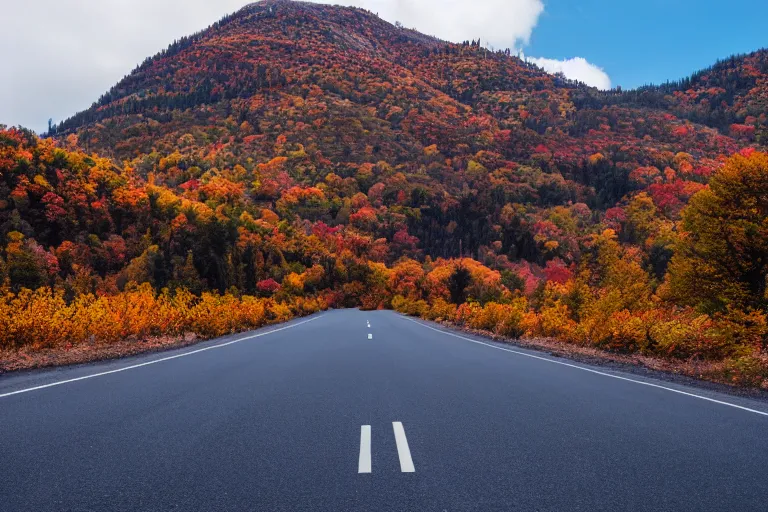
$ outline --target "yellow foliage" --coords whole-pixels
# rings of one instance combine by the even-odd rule
[[[149,283],[130,286],[126,291],[113,295],[97,296],[83,293],[67,304],[63,291],[43,288],[33,291],[24,289],[17,294],[5,289],[0,296],[0,349],[12,349],[28,347],[34,350],[89,342],[110,343],[126,339],[141,339],[159,335],[179,336],[190,332],[206,338],[254,329],[270,323],[287,321],[297,315],[304,315],[328,308],[324,302],[316,298],[295,298],[289,303],[247,296],[239,297],[230,294],[204,293],[199,297],[183,289],[156,293]]]
[[[41,187],[46,189],[47,190],[53,190],[53,188],[44,176],[38,174],[33,178],[34,183]]]
[[[601,153],[595,153],[588,158],[588,161],[590,165],[594,166],[605,160],[605,156]]]
[[[432,304],[427,314],[427,318],[431,320],[440,320],[453,321],[456,314],[456,306],[448,302],[441,298],[437,298]]]
[[[411,298],[404,297],[400,295],[396,295],[392,300],[392,307],[398,312],[412,316],[425,317],[429,309],[429,305],[423,300],[415,300]]]
[[[530,336],[555,337],[568,341],[573,341],[574,331],[576,324],[570,317],[570,311],[568,306],[557,300],[552,303],[541,308],[540,314],[532,313],[525,316],[522,323],[525,329],[526,334]]]
[[[505,313],[505,309],[503,305],[491,302],[485,305],[484,307],[474,311],[472,315],[468,319],[468,324],[471,328],[490,331],[493,331],[501,321]]]
[[[283,278],[282,285],[283,291],[290,295],[303,295],[304,289],[305,279],[303,275],[300,275],[294,272],[289,274]]]

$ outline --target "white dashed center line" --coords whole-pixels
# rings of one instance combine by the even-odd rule
[[[359,458],[359,465],[358,474],[371,473],[371,425],[362,425],[361,428],[360,451]]]
[[[403,425],[401,422],[393,422],[393,428],[400,461],[401,471],[406,473],[415,472],[415,468],[411,456]]]

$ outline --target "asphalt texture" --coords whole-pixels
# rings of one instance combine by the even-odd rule
[[[572,362],[533,351],[508,347],[389,312],[341,310],[174,351],[97,364],[0,376],[0,511],[571,511],[732,511],[768,511],[768,417],[765,403]],[[402,422],[415,472],[403,472],[392,423]],[[361,429],[370,424],[371,472],[360,474]]]

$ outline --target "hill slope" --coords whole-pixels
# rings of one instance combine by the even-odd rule
[[[448,44],[392,25],[361,9],[275,0],[253,4],[147,61],[104,96],[97,105],[60,125],[59,136],[74,132],[84,148],[127,161],[143,176],[153,172],[155,181],[174,189],[214,168],[220,171],[242,164],[247,197],[273,205],[291,187],[323,184],[329,173],[354,181],[340,198],[349,200],[358,192],[368,194],[372,186],[383,185],[378,206],[405,209],[409,227],[427,253],[437,256],[459,256],[459,240],[471,254],[493,241],[504,205],[519,203],[542,209],[572,202],[602,211],[615,205],[627,193],[644,188],[652,178],[670,214],[677,212],[694,188],[716,169],[718,155],[736,152],[743,144],[704,126],[690,124],[660,110],[598,104],[580,108],[573,101],[595,92],[545,73],[503,53],[493,53],[472,44]],[[502,239],[502,253],[545,262],[524,232],[516,243]],[[329,224],[345,224],[357,208],[336,208],[321,218]],[[376,234],[390,239],[398,229],[380,215]],[[660,170],[651,178],[632,178],[632,171],[650,166]],[[160,165],[159,157],[173,155],[174,165]],[[691,156],[674,160],[682,150]],[[568,258],[567,250],[554,255]]]
[[[606,104],[618,103],[669,110],[679,117],[720,129],[724,133],[748,142],[755,141],[765,144],[768,140],[768,48],[745,55],[733,56],[682,80],[658,86],[649,86],[619,94],[596,94]]]

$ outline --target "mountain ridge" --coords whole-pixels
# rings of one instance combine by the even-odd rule
[[[455,45],[401,26],[396,27],[370,11],[356,7],[333,6],[295,0],[264,0],[250,4],[212,24],[208,28],[174,42],[167,48],[148,58],[89,108],[76,114],[71,118],[62,122],[59,127],[61,133],[67,133],[80,126],[74,120],[79,116],[96,108],[102,107],[115,98],[115,90],[120,88],[123,83],[144,67],[156,60],[171,57],[183,47],[227,27],[230,23],[241,24],[254,23],[261,16],[271,16],[275,8],[290,12],[291,16],[301,17],[308,13],[325,16],[326,20],[340,28],[342,35],[350,34],[339,24],[349,20],[328,20],[328,11],[333,9],[335,13],[346,12],[369,17],[378,21],[382,33],[393,28],[397,28],[405,38],[431,45]],[[757,58],[761,63],[760,67],[763,78],[761,86],[765,83],[764,75],[768,72],[768,50],[762,49],[750,53],[732,56],[726,59],[719,60],[709,68],[697,71],[690,76],[676,81],[655,85],[651,84],[628,90],[613,90],[602,93],[593,88],[568,80],[557,82],[561,86],[582,87],[591,91],[590,96],[594,95],[607,105],[619,103],[654,108],[671,108],[673,104],[659,95],[665,92],[683,92],[686,84],[694,83],[722,67],[731,66],[738,61]],[[547,75],[556,77],[535,66],[525,62],[526,67],[532,67]],[[703,121],[703,124],[723,129],[723,124],[717,125]],[[380,50],[383,46],[380,41],[374,47]],[[484,53],[493,53],[486,49],[482,49]]]
[[[720,129],[724,133],[765,143],[768,139],[768,49],[762,48],[749,53],[732,56],[718,61],[708,68],[700,70],[683,79],[658,85],[649,85],[617,95],[609,93],[602,96],[607,104],[622,103],[668,110],[679,117]]]

